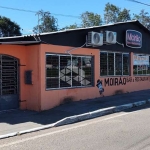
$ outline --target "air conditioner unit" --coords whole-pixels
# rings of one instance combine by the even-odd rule
[[[88,32],[87,43],[88,45],[93,46],[102,46],[103,44],[103,34],[102,33],[94,32]]]
[[[117,33],[115,32],[109,31],[105,31],[104,38],[104,42],[110,44],[115,44],[117,41]]]

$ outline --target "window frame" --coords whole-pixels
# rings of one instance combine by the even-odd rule
[[[130,67],[131,69],[131,61],[130,52],[124,52],[110,51],[102,50],[101,52],[100,50],[99,57],[99,61],[100,59],[99,64],[100,69],[99,73],[100,77],[114,77],[127,76],[131,76]],[[101,53],[107,53],[107,75],[101,75],[101,61],[100,63],[101,59],[100,56],[101,58]],[[116,58],[115,60],[116,56],[115,54],[117,53],[122,54],[122,70],[121,68],[122,72],[122,75],[116,75],[116,70],[115,72],[116,68]],[[114,56],[114,75],[108,75],[108,70],[109,66],[108,61],[108,53],[112,54],[113,52]],[[123,56],[124,54],[128,54],[129,56],[129,74],[127,75],[123,75]]]
[[[46,91],[53,90],[69,89],[80,88],[84,88],[93,87],[94,85],[94,56],[92,55],[76,55],[78,54],[72,55],[67,54],[55,53],[47,53],[46,51],[45,56],[45,89]],[[60,87],[60,78],[59,81],[59,87],[57,88],[47,88],[47,77],[48,79],[47,74],[47,69],[46,64],[47,66],[46,57],[47,56],[49,55],[54,56],[59,56],[59,79],[60,77],[60,56],[70,56],[71,58],[71,65],[72,67],[72,59],[73,57],[77,57],[81,58],[81,61],[83,57],[91,58],[92,62],[91,63],[91,74],[92,78],[91,85],[89,85],[83,86],[81,83],[81,86],[72,86],[72,72],[73,68],[71,67],[71,86],[69,87]],[[82,64],[82,61],[81,62]]]
[[[132,65],[133,71],[133,76],[149,76],[150,74],[150,73],[148,74],[138,74],[138,67],[137,67],[137,71],[136,69],[137,73],[137,74],[134,74],[134,54],[139,55],[149,56],[149,69],[150,67],[150,54],[138,53],[133,53],[133,67]],[[136,66],[140,66],[141,65],[136,65]]]

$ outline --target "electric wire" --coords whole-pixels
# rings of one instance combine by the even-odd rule
[[[15,8],[10,7],[0,6],[0,8],[8,9],[12,10],[21,11],[32,13],[34,13],[34,14],[39,12],[37,11],[28,10]],[[61,14],[53,13],[49,13],[51,14],[59,16],[69,17],[76,18],[80,18],[80,16],[69,15]]]

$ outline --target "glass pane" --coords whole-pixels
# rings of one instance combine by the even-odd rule
[[[142,66],[143,71],[143,75],[146,75],[147,73],[147,66],[145,65]]]
[[[143,73],[143,66],[142,65],[138,65],[138,75],[142,75]]]
[[[81,57],[74,57],[76,56],[72,57],[72,86],[81,86],[81,82],[82,78],[81,77]]]
[[[114,75],[114,53],[108,53],[108,75]]]
[[[150,55],[149,57],[149,65],[147,66],[148,68],[147,67],[148,71],[147,69],[147,74],[150,74]]]
[[[133,74],[136,75],[137,75],[137,71],[138,67],[139,66],[135,65],[133,67]]]
[[[105,52],[101,52],[100,55],[100,76],[106,76],[107,74],[107,53]]]
[[[52,78],[47,78],[46,81],[46,88],[59,88],[59,78],[57,77],[50,77]]]
[[[72,85],[71,80],[71,56],[60,56],[60,87],[71,87],[71,83]]]
[[[46,55],[46,79],[47,77],[46,84],[46,88],[59,88],[59,56],[53,55]]]
[[[146,75],[150,73],[150,67],[149,69],[150,65],[150,58],[149,60],[150,56],[149,55],[135,54],[134,55],[133,61],[134,59],[133,64],[136,65],[137,65],[137,74],[140,75]]]
[[[122,75],[122,54],[120,53],[115,53],[115,75]]]
[[[55,55],[47,55],[46,58],[46,87],[49,88],[62,88],[69,87],[67,88],[78,86],[87,86],[92,85],[94,77],[93,76],[93,61],[92,57],[72,56],[67,56],[59,55],[61,56]]]
[[[81,81],[82,86],[92,85],[93,80],[92,69],[92,57],[82,57],[82,71],[81,69],[82,83]]]
[[[130,61],[129,62],[130,58],[129,60],[129,54],[123,54],[123,75],[129,75],[129,71]]]

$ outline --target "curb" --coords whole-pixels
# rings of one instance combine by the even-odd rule
[[[106,109],[101,109],[94,111],[86,113],[79,115],[72,116],[64,118],[65,119],[60,120],[55,123],[47,125],[45,125],[41,127],[34,128],[27,130],[20,131],[8,134],[2,135],[0,135],[0,139],[8,138],[11,137],[20,135],[28,133],[35,132],[41,130],[47,129],[49,128],[56,127],[68,124],[70,124],[82,121],[89,119],[93,119],[94,118],[99,117],[110,114],[122,111],[123,110],[129,109],[131,108],[138,107],[143,105],[148,104],[150,103],[150,99],[146,100],[145,100],[132,103],[122,105],[114,107],[104,108]]]

